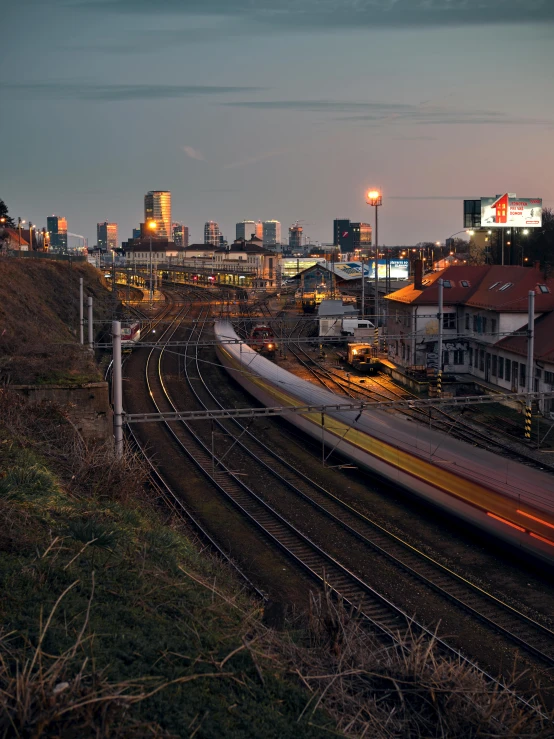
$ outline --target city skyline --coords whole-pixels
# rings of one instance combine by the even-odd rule
[[[300,0],[283,8],[274,0],[247,6],[231,0],[224,7],[207,0],[200,16],[189,3],[162,0],[154,7],[141,0],[90,0],[73,4],[69,14],[64,0],[53,0],[47,6],[33,2],[11,3],[4,22],[27,32],[7,35],[1,50],[4,98],[16,109],[29,100],[40,106],[41,116],[3,116],[0,125],[6,142],[3,165],[10,174],[9,186],[1,194],[13,215],[44,225],[43,213],[64,212],[74,230],[93,242],[98,216],[119,224],[121,240],[143,219],[140,197],[158,182],[173,193],[173,210],[190,226],[193,241],[201,240],[202,224],[214,217],[229,236],[241,214],[275,214],[286,227],[300,220],[312,241],[329,242],[329,221],[344,214],[355,222],[373,222],[373,214],[363,198],[367,187],[381,187],[380,243],[395,244],[442,240],[462,227],[461,200],[513,191],[543,198],[545,207],[554,206],[550,177],[554,156],[550,142],[554,125],[554,101],[547,95],[553,58],[551,43],[554,5],[536,0],[530,13],[522,0],[484,0],[409,2],[333,0],[330,4]]]

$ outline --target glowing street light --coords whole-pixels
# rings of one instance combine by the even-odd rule
[[[378,342],[379,310],[378,279],[378,263],[379,259],[378,254],[379,252],[378,247],[379,243],[378,236],[378,207],[382,205],[382,192],[375,188],[366,191],[366,202],[371,206],[375,207],[375,297],[375,342],[378,348],[379,340]],[[362,318],[364,314],[364,307],[362,304]],[[365,278],[363,271],[362,273],[362,282]]]
[[[149,293],[149,297],[150,311],[152,310],[153,296],[153,280],[152,257],[152,232],[157,229],[157,222],[154,220],[149,220],[147,223],[147,227],[149,231],[149,252],[150,266],[149,270],[150,278]]]

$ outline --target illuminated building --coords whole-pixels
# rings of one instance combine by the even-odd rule
[[[67,253],[67,247],[68,243],[67,238],[67,219],[53,215],[48,217],[47,218],[47,229],[50,234],[50,247],[54,250],[59,250]]]
[[[358,249],[363,249],[372,245],[372,228],[370,224],[358,222],[354,223],[347,219],[335,219],[333,223],[333,243],[340,248],[341,252],[346,253],[352,252]]]
[[[298,225],[298,223],[294,223],[289,229],[289,247],[293,250],[298,250],[302,248],[303,230],[302,226]]]
[[[178,246],[188,247],[189,241],[189,230],[187,226],[181,223],[173,223],[173,242]]]
[[[103,251],[109,252],[115,250],[118,245],[118,230],[117,223],[103,222],[97,224],[97,246]]]
[[[153,219],[157,224],[157,228],[156,232],[159,237],[170,240],[172,235],[171,232],[171,195],[170,191],[149,191],[145,196],[144,201],[145,223]]]
[[[219,247],[221,243],[221,234],[219,226],[217,222],[211,221],[205,222],[204,231],[204,243]]]
[[[279,245],[281,242],[281,223],[275,220],[263,221],[263,236],[262,236],[264,245]]]

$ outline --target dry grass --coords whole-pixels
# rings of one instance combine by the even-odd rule
[[[552,737],[554,733],[554,716],[547,717],[538,710],[529,709],[510,692],[487,680],[473,668],[444,657],[437,643],[426,638],[407,633],[399,646],[386,646],[369,632],[354,612],[349,611],[335,601],[328,591],[322,595],[312,595],[308,646],[299,646],[267,632],[265,647],[273,654],[286,654],[291,670],[312,695],[302,714],[308,718],[320,707],[325,708],[335,719],[340,730],[347,736],[380,739],[423,737],[427,739],[470,739],[474,737],[534,737]],[[514,675],[513,683],[520,679],[522,675]]]
[[[79,277],[83,277],[86,296],[91,295],[95,299],[95,319],[104,316],[109,302],[109,296],[98,271],[85,264],[69,265],[59,262],[0,259],[0,384],[19,384],[69,382],[80,382],[99,379],[98,372],[88,352],[76,344],[78,320]]]

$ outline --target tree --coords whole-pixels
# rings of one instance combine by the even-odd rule
[[[2,199],[0,199],[0,225],[6,226],[8,227],[15,228],[15,223],[8,213],[8,208]]]
[[[542,227],[530,229],[529,236],[520,236],[521,240],[526,239],[523,243],[524,254],[528,259],[529,264],[539,261],[543,269],[550,273],[554,271],[554,211],[549,208],[544,208],[542,214]]]

